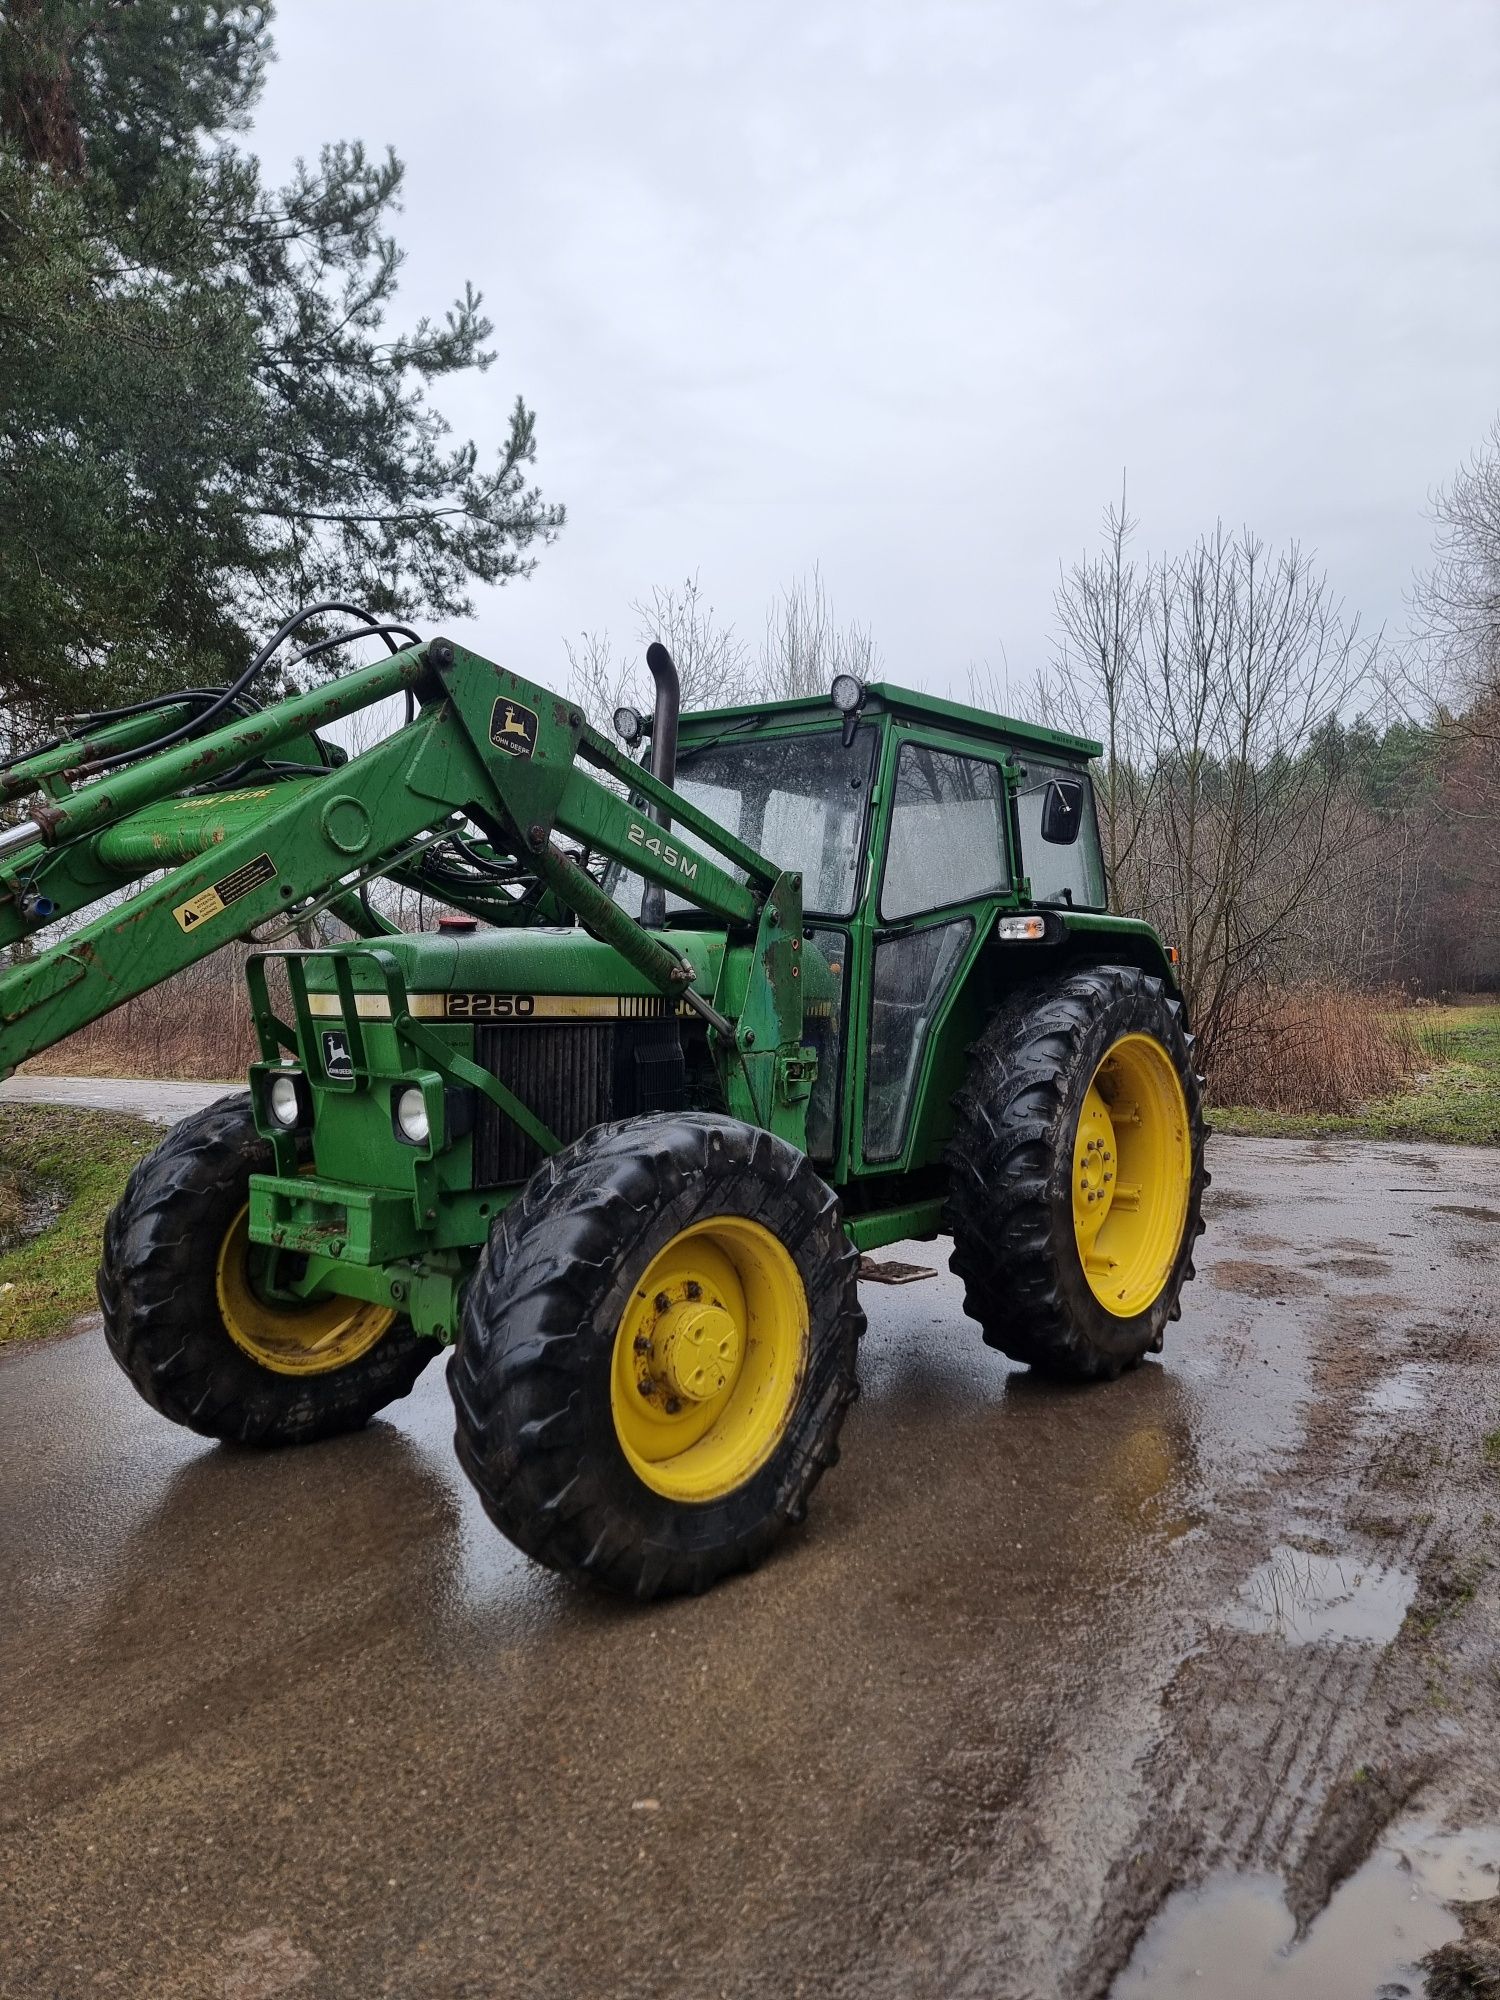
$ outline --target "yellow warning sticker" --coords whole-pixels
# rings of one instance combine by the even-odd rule
[[[194,930],[276,876],[277,870],[269,854],[263,853],[231,872],[212,885],[173,909],[173,916],[184,933]]]
[[[173,909],[173,914],[180,927],[185,931],[189,931],[221,912],[225,906],[216,889],[211,887]]]

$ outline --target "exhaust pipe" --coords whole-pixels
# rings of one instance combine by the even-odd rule
[[[651,771],[658,781],[669,786],[674,783],[680,701],[679,677],[670,653],[658,640],[648,646],[646,662],[656,689],[653,723]]]
[[[679,677],[670,653],[659,641],[653,641],[647,648],[646,663],[656,689],[650,767],[653,776],[662,784],[672,786],[675,778],[680,697]],[[648,883],[643,893],[640,920],[644,926],[660,928],[665,922],[665,889],[659,885]],[[649,816],[666,830],[670,825],[670,818],[665,809],[653,807]]]

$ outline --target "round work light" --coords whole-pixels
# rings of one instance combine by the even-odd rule
[[[267,1095],[267,1106],[271,1119],[284,1130],[292,1130],[299,1124],[301,1116],[301,1098],[299,1088],[299,1072],[288,1071],[277,1075],[271,1081]]]
[[[394,1107],[396,1127],[402,1138],[414,1145],[425,1145],[430,1137],[430,1128],[426,1105],[421,1089],[412,1085],[404,1089],[397,1096]]]

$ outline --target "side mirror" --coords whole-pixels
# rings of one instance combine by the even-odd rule
[[[1040,831],[1042,840],[1050,844],[1068,846],[1075,844],[1081,831],[1084,802],[1084,786],[1081,780],[1053,778],[1046,785],[1041,816]]]

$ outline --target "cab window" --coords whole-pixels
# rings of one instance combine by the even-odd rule
[[[862,723],[846,745],[837,732],[820,731],[798,736],[730,735],[697,746],[685,741],[679,753],[673,789],[769,860],[801,875],[804,911],[833,916],[850,915],[858,896],[865,848],[865,824],[879,730]],[[641,878],[615,863],[605,876],[605,887],[632,915],[640,907]],[[671,836],[678,847],[714,858],[711,849],[679,825]],[[695,908],[691,900],[668,893],[666,907],[671,914]],[[717,864],[738,881],[743,872],[726,861]]]
[[[908,740],[899,752],[880,905],[880,918],[887,923],[1005,889],[1010,879],[1006,850],[1006,800],[1004,772],[994,761],[954,754]]]
[[[1029,756],[1023,765],[1017,799],[1022,871],[1029,877],[1033,900],[1093,909],[1105,908],[1107,897],[1093,788],[1087,773],[1076,766],[1046,764]],[[1042,825],[1047,789],[1054,778],[1083,786],[1083,810],[1076,840],[1066,846],[1042,839]]]
[[[908,1124],[930,1030],[973,935],[973,919],[960,917],[881,938],[875,947],[864,1125],[864,1155],[869,1162],[894,1160],[905,1146]]]

